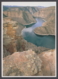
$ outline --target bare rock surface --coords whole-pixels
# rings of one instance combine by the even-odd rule
[[[35,52],[30,49],[31,50],[20,52],[16,52],[11,55],[9,55],[6,57],[4,57],[3,62],[3,76],[30,76],[37,75],[38,73],[38,76],[40,71],[41,73],[41,69],[42,63],[41,65],[42,62],[40,58],[39,59],[39,55],[38,57]]]
[[[8,17],[13,19],[13,20],[18,22],[19,23],[24,25],[28,25],[36,22],[37,21],[33,18],[32,14],[31,14],[27,11],[23,11],[19,10],[21,11],[4,11],[3,14],[8,16]]]
[[[16,52],[16,29],[17,29],[18,25],[16,21],[12,21],[10,18],[7,17],[7,18],[5,18],[3,19],[3,47],[5,47],[5,50],[8,51],[11,55],[13,52]],[[5,55],[4,57],[9,54],[6,54],[6,52],[4,51],[3,54]],[[6,55],[5,54],[6,54]]]
[[[43,27],[39,27],[35,28],[34,33],[38,35],[55,35],[55,7],[49,7],[41,9],[39,12],[34,13],[34,16],[37,17],[43,18],[45,21],[42,26]]]
[[[55,76],[56,74],[55,75],[56,71],[56,51],[54,50],[51,50],[43,52],[37,55],[39,55],[39,56],[42,61],[42,70],[43,76]]]

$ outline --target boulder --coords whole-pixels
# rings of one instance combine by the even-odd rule
[[[42,72],[43,76],[55,76],[56,74],[56,52],[53,48],[53,50],[51,50],[44,52],[40,53],[39,56],[42,61]]]
[[[16,52],[11,55],[9,55],[6,57],[4,57],[3,62],[3,76],[33,76],[38,74],[39,75],[41,71],[41,69],[42,63],[41,65],[42,62],[40,58],[39,59],[39,55],[38,57],[37,54],[33,51],[31,49],[26,51],[20,52]]]

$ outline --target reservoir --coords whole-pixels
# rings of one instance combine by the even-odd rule
[[[29,42],[30,42],[36,45],[37,46],[39,46],[48,48],[53,49],[55,48],[55,36],[51,35],[47,35],[43,36],[41,35],[37,35],[32,31],[37,27],[41,27],[43,23],[44,22],[46,22],[44,20],[40,18],[36,18],[36,22],[37,21],[35,24],[26,26],[27,27],[23,29],[21,35],[22,33],[23,38]]]

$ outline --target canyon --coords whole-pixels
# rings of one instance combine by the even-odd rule
[[[55,35],[55,7],[51,7],[47,8],[45,10],[45,8],[40,10],[39,12],[34,13],[34,17],[40,17],[46,20],[47,21],[43,23],[42,27],[37,27],[34,31],[36,34],[41,35]]]
[[[3,11],[3,59],[2,57],[3,63],[3,76],[55,76],[55,71],[56,73],[55,69],[56,65],[55,67],[56,50],[55,48],[53,49],[48,48],[40,46],[37,46],[32,43],[29,42],[24,39],[21,34],[22,30],[27,27],[27,25],[33,24],[37,22],[36,21],[34,17],[40,17],[45,19],[46,20],[41,27],[37,27],[34,29],[34,33],[38,35],[54,35],[55,37],[55,8],[53,7],[44,8],[40,8],[36,7],[38,8],[30,7],[31,8],[25,7],[27,8],[23,7],[14,8],[10,7],[11,8],[7,7],[6,10]]]

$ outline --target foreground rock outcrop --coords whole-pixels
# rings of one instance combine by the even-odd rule
[[[51,50],[43,52],[37,55],[35,52],[30,49],[30,50],[25,51],[21,52],[15,52],[11,55],[7,55],[9,56],[3,58],[3,76],[55,76],[56,74],[55,75],[56,71],[55,73],[56,65],[56,51],[55,50]]]
[[[31,50],[27,50],[29,51],[17,52],[13,53],[13,54],[8,56],[3,59],[3,76],[28,76],[39,75],[41,71],[41,69],[42,63],[41,65],[42,62],[40,58],[39,59],[39,55],[38,57],[35,52]]]
[[[56,62],[57,64],[56,59],[56,51],[54,50],[48,50],[50,51],[46,51],[39,54],[40,59],[42,60],[42,70],[43,76],[55,76],[56,74]]]

